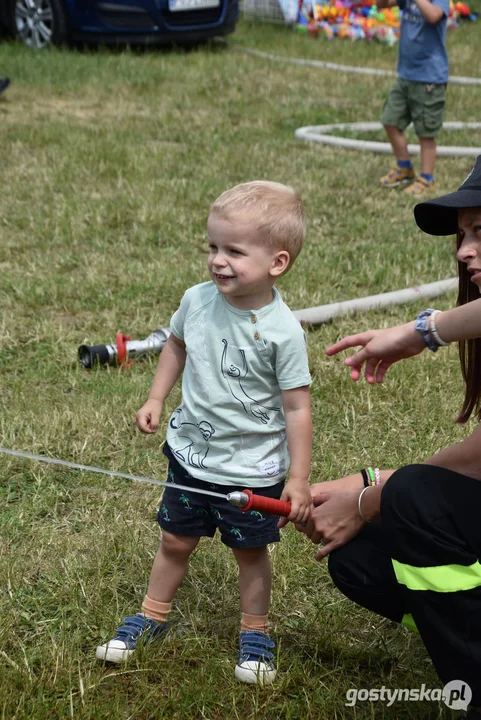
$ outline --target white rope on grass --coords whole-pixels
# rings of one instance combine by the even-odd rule
[[[394,305],[415,301],[421,298],[435,298],[445,293],[458,288],[458,277],[444,280],[371,296],[364,297],[325,305],[297,310],[293,312],[299,321],[315,325],[327,322],[336,317],[371,310],[376,310]]]
[[[334,130],[345,130],[362,132],[382,130],[383,126],[380,122],[358,122],[356,123],[338,123],[315,126],[307,126],[299,128],[295,131],[295,137],[300,140],[338,147],[363,151],[388,154],[392,154],[392,148],[389,142],[365,141],[328,134]],[[448,157],[476,157],[481,154],[481,147],[459,146],[437,146],[437,155]],[[443,129],[450,130],[481,129],[481,122],[447,122],[443,124]],[[419,154],[421,147],[417,144],[408,144],[408,151],[412,154]]]
[[[281,56],[251,48],[236,43],[226,42],[224,39],[219,41],[238,51],[275,62],[312,67],[340,72],[385,77],[397,77],[394,71],[365,67],[346,65],[324,61]],[[468,85],[481,85],[481,78],[461,76],[449,76],[448,82],[451,84]]]

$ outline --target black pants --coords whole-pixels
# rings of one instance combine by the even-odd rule
[[[335,583],[342,593],[358,604],[394,621],[401,622],[406,615],[411,615],[442,681],[463,680],[470,686],[473,694],[472,705],[481,706],[481,537],[481,482],[448,470],[428,465],[413,465],[402,468],[394,473],[384,487],[381,502],[381,519],[366,526],[363,531],[344,546],[330,553],[329,570]]]

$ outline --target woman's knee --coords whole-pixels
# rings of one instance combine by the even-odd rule
[[[344,545],[329,553],[328,570],[335,584],[343,593],[349,597],[359,589],[365,591],[376,588],[386,583],[392,571],[390,556],[386,549],[386,538],[381,524],[376,522],[368,525],[357,535]]]
[[[346,546],[343,546],[331,552],[328,557],[328,568],[331,578],[338,589],[345,595],[349,596],[349,590],[352,586],[354,581],[353,575],[351,571],[352,563],[351,553],[346,552]]]
[[[433,482],[436,482],[436,468],[426,465],[414,464],[405,466],[397,470],[389,479],[383,488],[381,502],[381,517],[383,522],[389,525],[394,522],[404,521],[408,523],[417,521],[422,503],[422,497],[426,495],[432,496],[431,487]]]

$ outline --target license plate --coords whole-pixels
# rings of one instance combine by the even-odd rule
[[[194,10],[208,8],[219,7],[220,3],[220,0],[169,0],[169,10],[173,12],[176,11]]]

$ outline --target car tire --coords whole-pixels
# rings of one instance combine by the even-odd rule
[[[11,28],[14,34],[24,45],[37,49],[44,49],[52,45],[59,45],[67,40],[67,20],[65,10],[61,0],[11,0]]]

